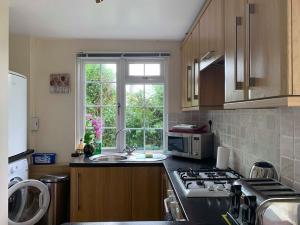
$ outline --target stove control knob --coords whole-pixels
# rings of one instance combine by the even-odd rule
[[[215,186],[211,185],[209,186],[208,187],[209,192],[210,191],[214,191],[214,187]]]
[[[224,186],[225,186],[225,189],[230,191],[231,189],[231,184],[226,183]]]
[[[219,184],[217,187],[217,190],[222,191],[224,190],[224,188],[223,184]]]

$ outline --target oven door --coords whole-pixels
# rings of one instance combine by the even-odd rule
[[[174,155],[187,157],[190,155],[191,149],[191,143],[192,137],[190,134],[176,133],[170,133],[170,131],[167,135],[168,139],[168,151],[172,154]]]

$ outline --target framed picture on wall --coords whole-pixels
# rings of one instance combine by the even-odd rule
[[[50,93],[57,94],[66,93],[70,93],[70,74],[64,73],[60,74],[51,74],[50,77]]]

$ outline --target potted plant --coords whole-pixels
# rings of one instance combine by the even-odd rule
[[[100,117],[94,117],[91,115],[87,115],[86,120],[86,128],[87,126],[86,132],[84,136],[85,147],[84,152],[86,157],[90,157],[92,155],[101,154],[102,148],[102,136],[104,124],[102,118]]]

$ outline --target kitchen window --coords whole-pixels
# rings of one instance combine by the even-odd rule
[[[166,88],[165,79],[167,57],[150,58],[127,58],[121,57],[117,59],[113,58],[99,58],[95,59],[85,58],[78,58],[78,71],[77,120],[77,140],[83,137],[86,130],[90,129],[86,120],[87,115],[94,117],[101,117],[104,123],[104,131],[102,135],[103,150],[117,151],[124,148],[126,145],[137,148],[137,150],[164,150],[164,135],[166,108]]]

